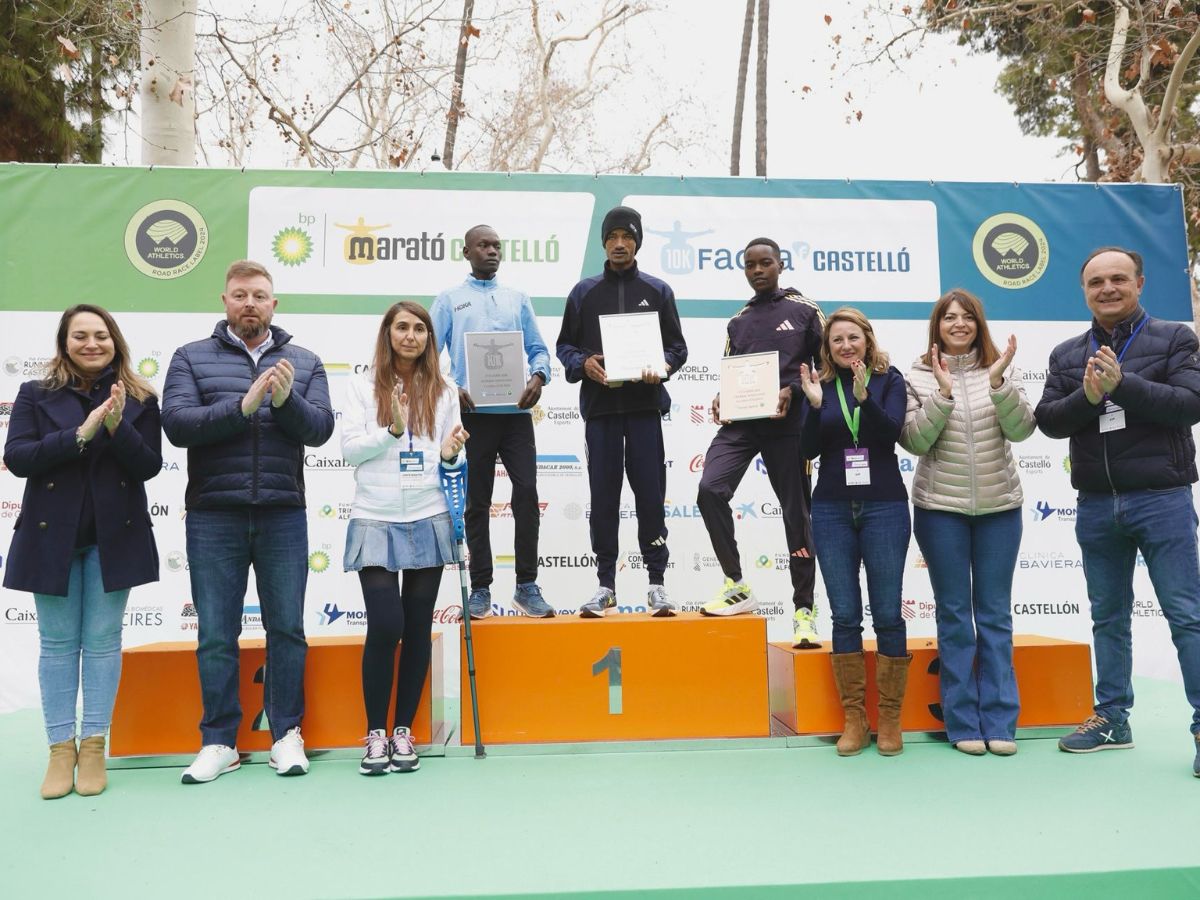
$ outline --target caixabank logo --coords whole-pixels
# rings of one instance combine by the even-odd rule
[[[128,259],[137,270],[154,279],[173,279],[189,273],[203,258],[208,247],[209,238],[207,223],[196,208],[180,200],[164,199],[147,204],[136,211],[128,221],[125,234],[125,247]]]
[[[1005,212],[990,217],[980,224],[974,236],[972,247],[974,260],[979,270],[988,281],[1003,288],[1018,289],[1029,287],[1041,278],[1047,268],[1050,256],[1049,244],[1041,228],[1031,219],[1013,212]]]

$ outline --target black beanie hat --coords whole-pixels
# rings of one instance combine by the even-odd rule
[[[633,235],[636,249],[640,249],[642,242],[642,223],[640,214],[634,209],[623,206],[616,206],[605,215],[602,225],[601,234],[602,244],[606,242],[609,235],[615,228],[623,228]]]

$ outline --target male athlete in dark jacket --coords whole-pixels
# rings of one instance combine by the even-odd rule
[[[824,318],[817,304],[793,289],[780,290],[781,257],[778,245],[768,238],[755,238],[744,250],[744,272],[756,295],[728,322],[725,356],[776,351],[778,355],[780,391],[777,412],[773,418],[724,423],[707,450],[697,502],[726,579],[723,587],[701,611],[708,615],[733,615],[755,610],[759,603],[743,578],[729,503],[754,455],[761,454],[770,481],[780,503],[786,535],[795,609],[794,642],[797,647],[817,647],[813,593],[815,575],[808,501],[809,488],[800,453],[800,364],[812,365],[819,356]],[[713,417],[722,421],[718,396],[713,403]]]
[[[615,577],[622,477],[625,472],[635,497],[639,543],[649,576],[648,606],[655,616],[674,615],[663,584],[668,560],[664,507],[666,479],[661,417],[670,407],[670,399],[659,374],[647,369],[640,380],[610,383],[606,377],[599,319],[600,315],[657,312],[668,377],[686,362],[687,351],[672,289],[663,281],[638,271],[635,257],[643,235],[640,214],[626,207],[616,207],[607,213],[600,229],[607,257],[603,274],[578,282],[568,297],[556,350],[568,382],[581,382],[580,409],[584,421],[591,499],[590,527],[593,552],[596,556],[599,588],[579,612],[585,617],[601,617],[616,604]]]

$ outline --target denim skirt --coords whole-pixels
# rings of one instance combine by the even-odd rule
[[[453,529],[448,513],[442,513],[412,522],[397,523],[358,518],[349,520],[343,564],[345,571],[357,571],[365,567],[381,567],[390,571],[436,567],[456,562]]]

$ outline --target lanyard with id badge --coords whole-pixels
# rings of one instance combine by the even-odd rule
[[[1101,434],[1122,430],[1126,427],[1125,410],[1114,402],[1107,393],[1103,396],[1103,410],[1099,419],[1099,430]],[[1122,363],[1124,357],[1134,339],[1148,320],[1149,316],[1145,315],[1137,327],[1133,330],[1116,358],[1118,366]],[[1090,335],[1090,344],[1093,356],[1097,353],[1099,348],[1094,335]]]
[[[861,416],[861,407],[857,406],[851,416],[840,378],[834,378],[843,416],[855,446],[844,450],[845,482],[847,486],[870,486],[870,476],[869,449],[858,447]],[[865,386],[869,386],[870,374],[868,370]]]
[[[425,483],[425,467],[424,452],[420,450],[413,450],[412,428],[408,428],[408,451],[402,450],[399,454],[400,485],[402,489],[406,488],[423,487]]]

